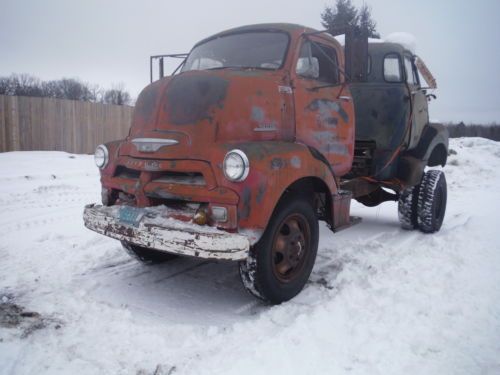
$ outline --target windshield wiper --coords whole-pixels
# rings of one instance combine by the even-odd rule
[[[229,69],[234,67],[225,66],[221,66],[219,67],[215,67],[203,69],[200,70],[214,70]]]
[[[218,67],[203,69],[206,70],[211,70],[230,69],[237,69],[248,70],[252,69],[261,70],[276,70],[276,68],[269,68],[253,66],[221,66],[223,67]]]

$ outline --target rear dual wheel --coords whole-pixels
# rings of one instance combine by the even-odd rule
[[[417,213],[418,226],[421,231],[427,233],[432,233],[440,230],[442,225],[446,209],[447,197],[447,186],[445,176],[443,172],[438,170],[433,170],[426,172],[421,182],[418,196]]]
[[[433,233],[439,231],[443,222],[446,209],[447,197],[447,186],[444,172],[437,170],[431,170],[425,173],[420,184],[405,190],[400,195],[398,206],[398,215],[402,228],[409,230],[418,228],[425,233]]]
[[[257,244],[251,249],[248,259],[240,263],[240,274],[243,284],[251,294],[273,304],[277,304],[289,300],[298,294],[304,287],[311,273],[317,253],[319,233],[318,222],[311,203],[305,198],[290,197],[279,204],[272,217],[264,234]]]

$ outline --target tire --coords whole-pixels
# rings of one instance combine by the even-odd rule
[[[153,264],[161,263],[172,260],[179,257],[177,255],[171,254],[164,252],[140,246],[131,243],[126,241],[120,241],[125,251],[132,257],[144,263],[155,263]]]
[[[446,210],[447,196],[447,186],[445,176],[443,172],[438,170],[431,170],[425,173],[420,186],[420,190],[418,195],[417,212],[418,228],[425,233],[433,233],[439,231],[442,225]]]
[[[398,217],[402,228],[406,230],[412,230],[418,228],[417,209],[418,200],[419,192],[420,185],[416,185],[408,188],[401,192],[399,197],[398,204]]]
[[[313,207],[306,199],[295,196],[281,202],[275,211],[261,239],[251,250],[248,259],[239,264],[240,274],[243,284],[250,293],[256,297],[273,304],[278,304],[291,299],[301,291],[308,280],[315,262],[318,247],[319,231],[318,222]]]

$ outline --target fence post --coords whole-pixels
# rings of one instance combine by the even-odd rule
[[[6,122],[5,97],[2,95],[0,95],[0,152],[4,152],[7,151],[7,146],[8,144],[6,130]]]
[[[20,151],[19,123],[18,98],[14,96],[8,96],[6,102],[6,125],[7,141],[8,145],[7,150],[10,151]]]

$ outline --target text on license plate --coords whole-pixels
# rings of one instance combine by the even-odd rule
[[[138,225],[144,214],[143,210],[139,208],[128,206],[122,206],[124,207],[120,207],[119,214],[119,218],[120,222],[121,222],[135,226],[139,226]]]

